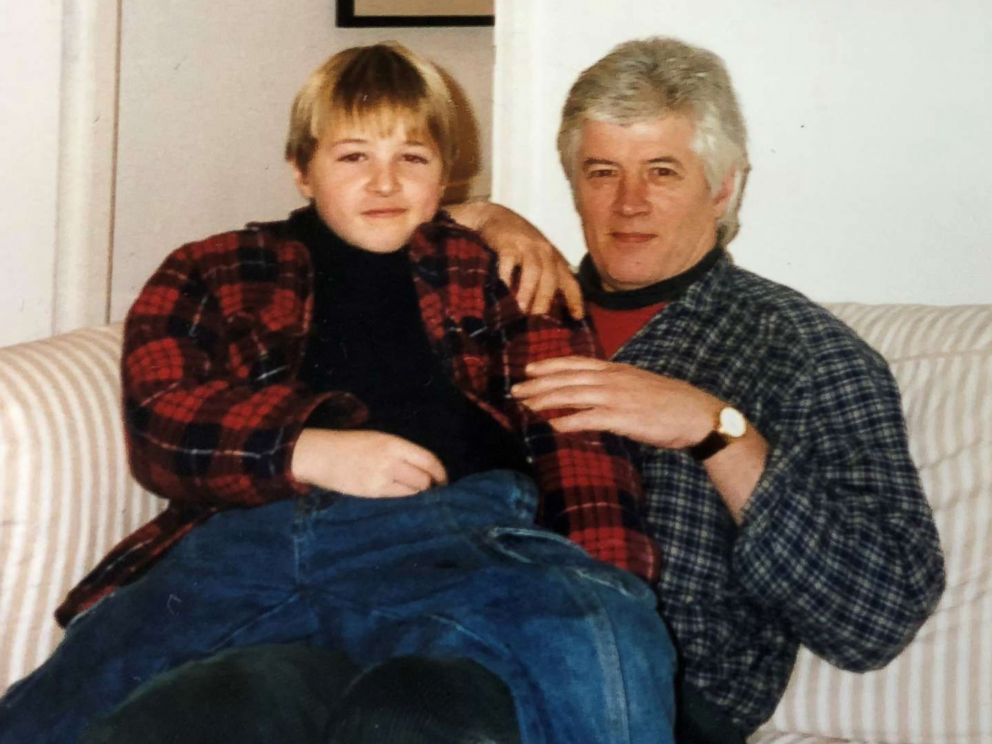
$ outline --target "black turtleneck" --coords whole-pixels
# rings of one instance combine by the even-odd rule
[[[370,420],[362,427],[398,435],[432,451],[444,464],[451,482],[468,474],[496,468],[528,469],[518,437],[502,428],[493,418],[475,405],[456,387],[438,355],[432,350],[422,319],[407,247],[388,253],[376,253],[351,246],[326,227],[312,207],[292,216],[288,230],[308,247],[314,271],[314,317],[299,379],[315,391],[340,390],[353,393],[370,409]],[[319,407],[306,423],[312,427],[334,427]]]
[[[670,302],[679,298],[687,288],[706,273],[719,259],[723,254],[723,247],[714,247],[693,266],[684,272],[647,286],[632,290],[622,291],[607,291],[603,286],[597,271],[588,254],[581,260],[577,278],[585,300],[610,310],[631,310],[664,302]]]

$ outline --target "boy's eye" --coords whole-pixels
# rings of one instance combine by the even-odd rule
[[[339,161],[344,162],[362,162],[365,158],[365,153],[361,152],[351,152],[340,155],[338,158]]]
[[[422,165],[427,165],[430,161],[426,156],[414,153],[407,153],[403,155],[404,161],[411,163]]]

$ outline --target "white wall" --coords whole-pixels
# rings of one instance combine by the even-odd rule
[[[0,323],[0,345],[51,333],[53,314],[53,279],[55,252],[62,5],[61,0],[35,0],[31,2],[3,1],[0,25],[0,137],[3,155],[0,165]]]
[[[577,260],[583,251],[579,228],[553,146],[561,104],[577,74],[622,40],[655,34],[672,35],[717,51],[728,63],[750,128],[752,173],[742,212],[742,231],[731,247],[740,264],[795,287],[820,300],[897,301],[945,304],[992,301],[992,42],[992,6],[982,0],[805,0],[667,0],[661,4],[636,0],[497,0],[497,52],[494,116],[494,198],[521,209]]]

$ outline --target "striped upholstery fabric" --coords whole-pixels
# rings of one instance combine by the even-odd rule
[[[130,478],[126,463],[120,417],[118,370],[122,328],[113,326],[75,332],[49,339],[0,349],[0,691],[45,660],[61,635],[51,613],[69,588],[87,572],[112,544],[152,516],[161,507]]]
[[[789,689],[771,721],[750,740],[754,744],[823,744],[836,741],[877,742],[887,744],[989,744],[992,740],[992,305],[949,307],[844,304],[830,307],[890,361],[900,386],[910,434],[911,449],[933,507],[946,558],[947,589],[937,611],[902,655],[884,670],[863,675],[841,672],[802,649]]]

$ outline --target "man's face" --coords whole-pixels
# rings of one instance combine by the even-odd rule
[[[733,177],[729,174],[716,195],[710,192],[701,158],[691,149],[695,124],[688,116],[673,114],[658,119],[625,125],[589,120],[583,124],[575,173],[574,192],[588,251],[607,291],[634,290],[681,273],[696,264],[716,243],[716,221],[726,207]]]
[[[294,167],[297,186],[304,197],[314,201],[318,213],[331,230],[353,246],[377,253],[388,253],[401,248],[420,224],[431,219],[438,207],[444,186],[442,162],[434,143],[422,137],[409,135],[401,123],[388,135],[379,134],[360,124],[335,126],[322,137],[306,171]]]

